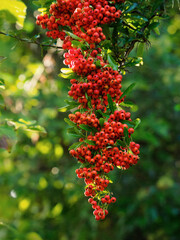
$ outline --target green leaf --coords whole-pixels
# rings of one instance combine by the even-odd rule
[[[135,125],[134,129],[136,129],[141,122],[141,119],[138,118],[134,121]]]
[[[142,57],[143,56],[144,48],[144,43],[139,43],[137,49],[137,55],[138,57]]]
[[[154,22],[150,24],[148,28],[151,29],[153,29],[159,26],[160,23],[158,22]]]
[[[69,125],[73,127],[76,127],[76,124],[70,120],[66,118],[63,120]]]
[[[159,27],[157,27],[153,29],[156,34],[159,35],[160,35],[160,32]]]
[[[0,96],[0,107],[5,107],[4,99],[3,98],[1,94]]]
[[[118,65],[114,58],[111,56],[113,55],[107,54],[107,59],[109,63],[109,64],[113,69],[114,70],[118,70]]]
[[[113,101],[111,95],[107,94],[109,106],[110,108],[110,110],[113,114],[115,110]]]
[[[66,98],[65,102],[72,107],[78,107],[79,105],[79,103],[74,101],[68,100]]]
[[[33,121],[28,120],[20,119],[17,121],[8,121],[7,123],[12,126],[14,126],[16,130],[21,129],[25,131],[38,132],[44,135],[48,134],[47,133],[44,127],[43,127],[39,125],[35,125],[36,123],[36,121],[32,120]]]
[[[39,7],[47,7],[47,8],[51,5],[52,1],[53,0],[34,0],[33,3],[35,5]]]
[[[83,49],[81,50],[86,50],[90,47],[88,43],[83,41],[84,42],[80,41],[82,42],[75,40],[72,41],[72,46],[75,47]]]
[[[84,130],[88,131],[89,132],[96,133],[98,130],[94,127],[89,126],[84,124],[81,124],[78,126]]]
[[[95,113],[98,119],[99,118],[100,118],[104,116],[101,110],[97,110],[96,112],[95,110]]]
[[[44,127],[43,127],[39,125],[34,125],[36,126],[30,126],[26,128],[28,129],[25,129],[25,130],[33,132],[38,132],[44,135],[48,134],[47,133]]]
[[[105,119],[104,118],[100,118],[99,121],[100,126],[103,127],[104,125]]]
[[[132,121],[125,120],[121,120],[122,123],[125,124],[126,124],[130,127],[133,127],[137,124]]]
[[[142,20],[146,22],[148,22],[148,19],[145,17],[141,15],[133,15],[135,14],[131,15],[131,19],[136,20]],[[141,34],[142,34],[142,33],[141,32]]]
[[[84,40],[74,34],[68,31],[64,31],[65,33],[71,37],[76,40]]]
[[[101,42],[101,46],[102,46],[106,49],[111,49],[112,45],[112,44],[111,40],[106,40],[108,39],[105,40]],[[104,32],[104,31],[103,30],[103,32]]]
[[[5,11],[9,11],[15,18],[17,20],[15,20],[17,24],[21,27],[23,27],[25,16],[26,18],[26,8],[27,8],[25,4],[22,1],[18,0],[1,0],[0,7],[0,11],[5,10]]]
[[[96,67],[100,68],[101,67],[100,60],[97,60],[95,63]]]
[[[3,89],[5,88],[5,83],[3,79],[1,77],[0,79],[0,88],[4,88]]]
[[[90,95],[89,97],[87,93],[85,93],[85,96],[88,101],[88,107],[91,108],[92,108],[91,100]]]
[[[7,57],[1,56],[0,57],[0,63],[2,63],[5,59],[6,61]],[[0,80],[1,80],[1,79],[0,78]]]
[[[128,135],[129,135],[128,129],[125,127],[124,130],[124,134],[125,140],[127,144],[128,146],[130,142],[130,139]]]
[[[0,126],[0,149],[5,149],[9,152],[10,152],[12,148],[15,144],[17,140],[17,138],[14,130],[13,127],[7,126],[6,126],[2,125],[4,126]]]
[[[139,4],[135,3],[131,5],[125,12],[126,13],[128,13],[134,10],[138,5]]]
[[[132,83],[123,93],[120,98],[121,99],[131,92],[132,90],[136,84],[134,83]]]
[[[127,138],[129,134],[128,131],[128,130],[125,126],[124,129],[124,137]]]
[[[76,40],[73,40],[72,43],[73,47],[76,47],[81,48],[85,45],[81,42]]]
[[[117,140],[116,142],[117,146],[120,146],[124,148],[125,146],[126,148],[126,143],[125,142],[121,140]]]
[[[73,72],[73,73],[66,74],[62,73],[61,72],[58,76],[63,78],[66,79],[74,79],[75,78],[76,80],[77,74]]]
[[[135,104],[134,103],[130,101],[125,101],[127,102],[122,102],[121,101],[120,106],[133,108],[134,107],[137,105]]]
[[[104,117],[109,118],[109,114],[105,113],[104,113],[100,110],[96,110],[95,113],[98,119],[99,118]]]
[[[71,106],[67,105],[66,106],[59,108],[58,109],[59,112],[65,112],[70,109],[68,108]]]
[[[162,6],[163,8],[164,0],[157,0],[155,1],[154,2],[154,3],[152,7],[152,15],[156,9]]]
[[[109,25],[105,24],[103,26],[102,24],[103,32],[107,37],[107,38],[111,38],[110,29],[109,30]],[[102,43],[104,42],[103,40]]]
[[[72,128],[67,129],[68,134],[75,135],[77,135],[74,137],[80,137],[78,138],[84,137],[84,136],[80,130],[76,127],[72,127]]]
[[[96,143],[94,141],[88,140],[86,139],[84,142],[90,145],[94,145],[95,147]]]
[[[74,149],[75,150],[83,144],[85,143],[83,142],[78,142],[74,143],[74,144],[70,146],[68,150],[70,150]]]
[[[58,109],[59,112],[67,112],[68,110],[72,110],[72,109],[76,110],[78,108],[76,107],[80,105],[79,104],[77,105],[67,105],[63,107],[59,108]]]

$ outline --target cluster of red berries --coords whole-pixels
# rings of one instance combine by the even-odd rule
[[[88,115],[87,113],[81,113],[78,111],[74,114],[69,114],[69,119],[75,123],[76,123],[78,127],[81,123],[82,124],[88,125],[94,127],[98,129],[100,129],[99,121],[98,117],[97,119],[95,114]]]
[[[42,16],[38,16],[36,23],[44,28],[48,28],[47,36],[55,39],[58,38],[65,39],[65,34],[63,34],[63,26],[67,26],[71,28],[73,33],[83,39],[90,44],[99,43],[107,38],[106,37],[101,30],[103,29],[98,27],[98,25],[103,24],[107,24],[115,21],[121,15],[121,11],[116,9],[114,5],[116,2],[124,2],[122,1],[112,1],[114,4],[109,4],[109,1],[100,0],[97,2],[94,0],[87,0],[83,1],[79,0],[70,1],[66,0],[57,0],[57,3],[51,4],[49,12],[51,15],[50,19],[47,14]]]
[[[128,128],[128,125],[120,122],[121,117],[125,118],[127,115],[127,119],[130,119],[130,113],[123,110],[119,111],[115,111],[115,113],[110,115],[109,120],[100,127],[98,118],[96,118],[94,114],[89,115],[86,113],[81,114],[80,112],[73,114],[69,114],[69,118],[78,125],[86,123],[86,125],[96,127],[98,131],[94,134],[90,133],[87,138],[88,140],[93,142],[93,145],[84,143],[80,147],[75,150],[71,150],[70,154],[76,158],[79,162],[83,163],[88,162],[90,166],[92,165],[91,169],[88,169],[89,172],[88,179],[91,171],[95,171],[107,173],[113,170],[115,166],[119,166],[124,168],[122,169],[127,169],[131,165],[136,164],[139,158],[138,156],[139,152],[140,145],[133,142],[131,142],[129,147],[125,142],[125,146],[118,146],[118,140],[123,141],[125,136],[124,132],[126,127],[128,134],[128,139],[135,130],[132,128]],[[115,118],[113,122],[111,118]],[[84,141],[83,137],[80,141]],[[86,173],[84,176],[86,179]]]
[[[87,81],[80,81],[73,79],[71,81],[72,85],[70,90],[68,94],[80,103],[81,103],[84,108],[87,108],[88,101],[87,97],[91,98],[91,102],[92,108],[97,109],[106,110],[106,106],[108,105],[108,94],[113,98],[116,103],[120,103],[124,99],[120,99],[122,94],[121,90],[122,84],[121,86],[122,76],[117,72],[119,71],[114,71],[112,68],[106,67],[102,69],[97,69],[96,71],[92,71],[91,74],[87,75],[86,80]]]
[[[97,56],[98,52],[101,52],[96,50],[92,50],[90,57],[84,57],[81,49],[70,49],[68,52],[64,54],[65,59],[64,64],[68,65],[71,69],[79,75],[86,78],[79,81],[75,79],[71,79],[72,84],[71,89],[68,94],[80,103],[81,103],[84,108],[87,108],[88,99],[87,99],[86,95],[91,98],[91,103],[92,107],[98,109],[105,110],[108,103],[107,98],[108,100],[107,94],[111,95],[111,97],[115,99],[116,104],[121,102],[120,98],[122,94],[121,90],[122,84],[121,86],[122,76],[118,72],[109,67],[105,67],[106,63],[103,60],[102,56]],[[96,61],[100,61],[101,68],[96,66]]]
[[[70,154],[78,160],[82,165],[76,172],[77,176],[84,179],[86,186],[84,195],[89,197],[89,202],[92,206],[96,220],[104,219],[108,212],[107,208],[110,203],[116,202],[116,198],[107,189],[110,182],[107,175],[111,171],[116,167],[126,170],[131,166],[137,163],[139,159],[139,145],[131,141],[131,136],[135,130],[127,124],[132,123],[131,114],[121,109],[112,111],[112,106],[117,109],[119,104],[123,101],[121,89],[122,76],[116,71],[109,67],[109,62],[103,58],[100,42],[106,39],[102,25],[114,22],[120,17],[121,11],[116,9],[115,3],[123,3],[125,0],[113,0],[109,1],[99,0],[58,0],[50,6],[49,14],[41,15],[37,17],[37,24],[48,29],[47,36],[56,39],[60,38],[63,42],[63,48],[69,50],[64,55],[65,58],[64,63],[75,72],[78,78],[70,80],[72,86],[68,93],[73,99],[79,103],[78,109],[73,113],[69,114],[69,119],[76,125],[75,130],[83,136],[79,140],[78,146],[70,150]],[[85,43],[86,47],[82,49],[74,46],[73,39],[73,34],[77,36],[75,39],[79,41],[80,46]],[[71,31],[70,37],[66,34],[69,27]],[[112,101],[110,107],[109,97]]]

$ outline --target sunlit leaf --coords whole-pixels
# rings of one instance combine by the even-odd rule
[[[23,27],[25,16],[26,18],[26,6],[22,1],[18,0],[1,0],[0,7],[0,11],[3,10],[9,11],[17,20],[17,24],[21,27]]]

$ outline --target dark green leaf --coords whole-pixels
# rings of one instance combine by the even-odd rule
[[[3,86],[4,88],[5,84],[5,83],[3,79],[1,77],[0,79],[0,87]]]
[[[114,103],[110,94],[107,94],[109,106],[111,112],[114,113],[115,109],[114,107]]]
[[[70,146],[68,150],[70,150],[74,149],[75,150],[83,144],[85,143],[83,142],[78,142],[74,143],[74,144]]]
[[[73,127],[76,127],[76,124],[68,119],[66,118],[63,120],[69,125]]]
[[[74,127],[67,129],[67,132],[72,135],[73,133],[73,135],[77,135],[77,137],[82,138],[80,137],[84,137],[84,136],[80,130],[80,129],[77,128],[77,127]]]
[[[84,142],[90,145],[94,145],[95,147],[96,143],[94,141],[88,140],[86,139]]]
[[[103,127],[104,125],[105,119],[104,118],[100,118],[99,121],[100,126]]]
[[[118,65],[114,58],[111,56],[113,55],[107,54],[107,59],[109,63],[109,64],[113,69],[114,70],[118,70]]]
[[[83,40],[81,38],[72,33],[68,31],[64,31],[65,33],[71,37],[76,40]]]
[[[74,107],[78,107],[79,105],[80,104],[74,101],[69,100],[65,100],[66,103],[73,108]]]
[[[89,126],[84,124],[80,124],[79,126],[80,128],[89,132],[96,133],[98,130],[94,127]]]
[[[128,13],[135,9],[138,5],[139,4],[135,3],[131,5],[125,12],[126,13]]]
[[[160,23],[158,22],[154,22],[150,24],[148,28],[151,29],[153,29],[159,26]]]
[[[130,139],[128,135],[129,135],[128,129],[125,127],[124,130],[124,134],[125,140],[127,144],[128,146],[130,142]]]
[[[92,108],[91,99],[88,95],[89,94],[85,93],[85,96],[88,101],[88,107],[91,108]]]
[[[95,113],[98,119],[99,118],[100,118],[104,116],[101,110],[97,110]]]
[[[125,142],[121,140],[117,140],[116,142],[117,146],[120,146],[124,148],[125,146],[126,148],[126,143]]]
[[[144,48],[144,43],[139,43],[137,49],[137,55],[138,57],[142,57],[143,56]]]
[[[96,67],[100,68],[101,67],[100,60],[97,60],[95,63]]]
[[[0,107],[5,107],[4,99],[3,98],[1,94],[0,96]]]
[[[124,124],[126,124],[130,127],[134,127],[136,124],[132,121],[124,120],[122,120],[120,121]]]
[[[130,93],[136,84],[134,83],[132,83],[123,93],[120,98],[121,99],[127,95],[129,93]]]

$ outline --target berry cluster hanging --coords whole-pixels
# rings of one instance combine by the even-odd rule
[[[104,219],[108,212],[107,208],[110,203],[116,202],[116,198],[106,189],[111,181],[107,174],[116,167],[125,170],[138,162],[140,145],[133,142],[131,136],[134,132],[134,123],[131,119],[131,114],[122,109],[121,104],[124,100],[126,93],[121,91],[122,75],[115,69],[111,66],[108,60],[104,55],[101,44],[106,38],[106,34],[103,31],[103,26],[117,21],[121,15],[121,11],[115,8],[115,3],[123,4],[124,0],[113,0],[109,1],[99,0],[58,0],[51,5],[48,14],[40,15],[37,18],[37,24],[42,26],[43,29],[48,28],[47,36],[56,39],[60,38],[63,42],[63,49],[68,51],[64,55],[65,59],[63,63],[69,67],[71,88],[68,94],[74,99],[74,103],[69,100],[70,108],[76,107],[69,117],[66,121],[71,127],[68,132],[75,136],[79,136],[79,142],[74,144],[70,148],[70,154],[82,164],[80,168],[76,170],[77,176],[84,179],[86,185],[85,190],[85,196],[90,197],[88,201],[92,206],[96,220]],[[65,72],[69,70],[65,69]]]

